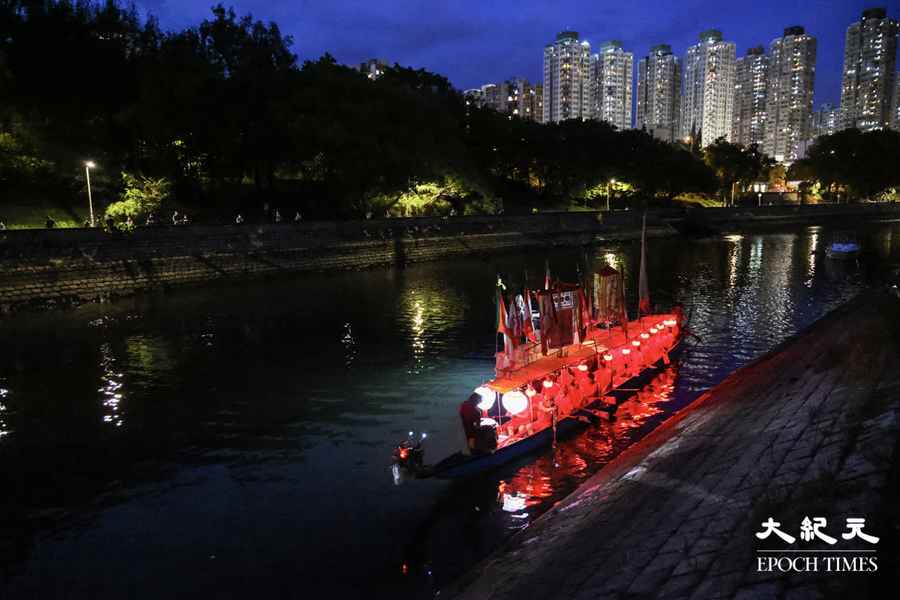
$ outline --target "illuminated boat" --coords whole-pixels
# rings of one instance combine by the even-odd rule
[[[467,452],[459,452],[422,471],[418,475],[452,478],[468,477],[503,465],[515,459],[554,444],[555,440],[583,427],[587,423],[608,417],[618,406],[664,370],[681,348],[682,336],[681,317],[679,313],[648,315],[625,325],[617,325],[607,329],[597,329],[582,342],[568,346],[555,355],[538,358],[526,366],[503,373],[476,389],[481,413],[476,445]],[[553,398],[554,409],[546,410],[548,398]]]
[[[854,259],[858,258],[861,249],[860,244],[856,241],[855,234],[848,232],[843,232],[835,234],[834,238],[825,251],[827,257],[834,259]]]
[[[681,346],[684,314],[679,306],[667,313],[651,313],[645,266],[645,245],[643,238],[639,284],[639,318],[629,321],[625,307],[624,282],[620,273],[608,265],[593,275],[590,294],[585,294],[586,284],[552,283],[548,268],[543,291],[533,292],[527,289],[511,298],[507,310],[506,287],[498,277],[497,302],[497,333],[503,336],[503,349],[498,342],[495,378],[479,386],[459,410],[467,440],[467,451],[456,453],[432,466],[424,465],[422,441],[407,440],[395,449],[393,471],[397,481],[402,471],[420,477],[460,478],[478,474],[555,443],[558,438],[597,419],[609,418],[615,407],[664,370]]]

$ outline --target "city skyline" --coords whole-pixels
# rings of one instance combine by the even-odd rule
[[[749,48],[761,45],[767,48],[787,27],[799,25],[819,41],[814,99],[816,110],[824,103],[839,105],[846,28],[867,8],[886,5],[890,17],[897,18],[900,11],[886,2],[839,2],[763,1],[751,5],[696,1],[677,4],[654,0],[634,3],[627,6],[603,6],[576,0],[574,9],[561,16],[557,7],[543,2],[496,2],[489,7],[473,2],[427,6],[408,0],[390,2],[337,0],[330,3],[249,0],[232,3],[238,14],[251,13],[258,19],[276,21],[284,32],[294,37],[293,49],[300,61],[314,59],[329,51],[339,62],[353,66],[372,58],[442,73],[460,90],[478,87],[487,82],[522,77],[536,83],[542,80],[541,50],[559,31],[574,29],[595,48],[608,39],[620,39],[625,50],[637,57],[648,55],[652,46],[670,44],[674,55],[682,58],[702,30],[721,29],[724,38],[735,43],[739,57]],[[139,0],[138,7],[158,16],[163,29],[190,26],[209,16],[209,1]]]

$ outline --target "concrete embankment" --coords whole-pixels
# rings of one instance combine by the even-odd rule
[[[523,249],[592,244],[605,241],[637,239],[640,235],[641,215],[636,211],[552,213],[524,216],[491,216],[401,219],[268,225],[151,227],[138,229],[131,234],[108,234],[96,229],[0,231],[0,310],[10,310],[25,306],[46,306],[102,300],[152,290],[224,280],[242,280],[293,273],[388,266]],[[648,236],[676,235],[678,229],[696,222],[713,231],[731,230],[752,224],[843,223],[854,220],[900,220],[900,205],[844,206],[776,206],[751,209],[660,210],[648,213]]]
[[[688,598],[783,599],[888,597],[898,571],[900,508],[898,504],[898,417],[900,413],[900,297],[881,290],[861,296],[749,366],[742,368],[602,469],[596,475],[441,596],[481,600],[637,598]],[[827,519],[821,530],[835,542],[802,539],[805,517]],[[880,538],[876,544],[856,536],[846,540],[848,518],[865,518],[864,533]],[[762,540],[756,536],[770,516],[795,542],[790,543],[773,534]]]

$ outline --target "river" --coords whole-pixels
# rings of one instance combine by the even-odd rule
[[[462,446],[456,407],[476,386],[493,374],[494,280],[500,271],[514,287],[528,274],[533,286],[542,280],[545,258],[559,277],[572,280],[578,261],[622,267],[633,283],[640,251],[637,242],[457,260],[398,269],[346,272],[183,290],[47,313],[19,313],[2,317],[0,343],[0,598],[114,598],[225,597],[429,598],[576,487],[616,454],[727,375],[859,292],[886,266],[900,261],[900,224],[860,228],[865,253],[860,263],[829,260],[822,252],[833,232],[815,227],[692,240],[677,238],[650,240],[648,268],[652,298],[658,303],[684,302],[696,335],[678,363],[622,408],[616,421],[591,427],[557,447],[476,481],[459,484],[426,480],[394,486],[389,469],[391,449],[411,431],[428,433],[426,458],[432,462]]]

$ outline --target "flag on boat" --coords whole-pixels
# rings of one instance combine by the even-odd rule
[[[502,287],[498,285],[496,296],[497,310],[497,324],[496,329],[497,333],[503,334],[504,340],[504,352],[510,353],[515,345],[514,337],[511,330],[508,314],[502,292]]]
[[[541,336],[542,352],[546,355],[549,349],[559,348],[574,343],[575,339],[578,315],[578,286],[562,286],[558,284],[554,289],[541,292],[538,297],[541,317]]]
[[[644,212],[642,226],[641,249],[641,254],[639,276],[639,314],[649,314],[651,310],[651,305],[647,275],[646,270],[646,214]]]
[[[545,260],[545,276],[544,289],[545,291],[551,289],[551,273],[549,264],[549,260]]]
[[[607,323],[622,322],[624,315],[623,292],[623,285],[621,274],[611,266],[607,265],[594,275],[595,283],[594,290],[596,317],[598,321]]]
[[[589,303],[583,287],[579,287],[578,290],[577,301],[579,309],[578,316],[579,321],[578,328],[581,340],[586,337],[591,326],[592,321],[590,304]]]
[[[538,342],[533,321],[532,296],[532,292],[527,288],[524,289],[524,317],[523,321],[524,329],[524,333],[527,340],[534,343]]]

